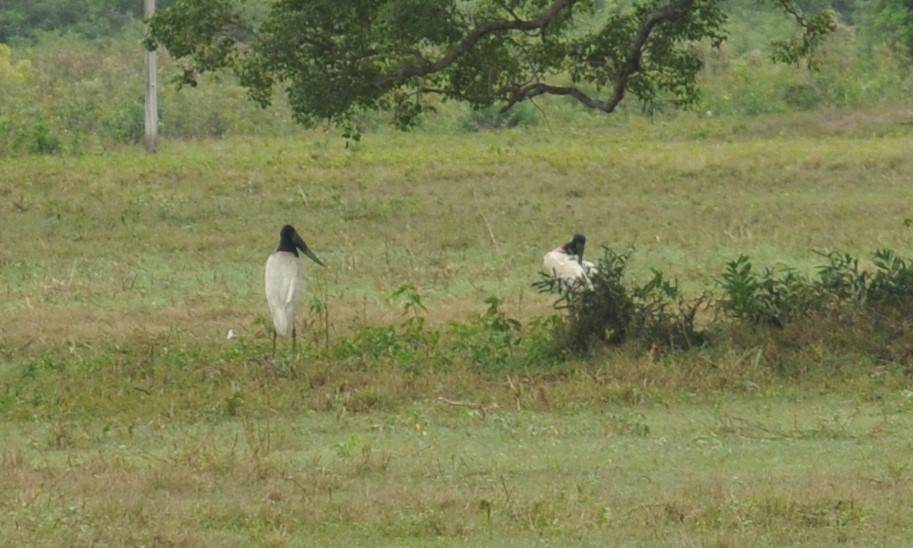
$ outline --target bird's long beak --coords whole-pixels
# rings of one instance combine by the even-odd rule
[[[294,244],[308,257],[321,266],[325,266],[319,258],[311,251],[307,245],[300,236],[296,232],[293,237]]]
[[[325,266],[319,258],[308,248],[305,246],[300,249],[305,255],[321,266]]]

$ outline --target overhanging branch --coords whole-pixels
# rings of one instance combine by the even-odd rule
[[[510,100],[501,110],[505,112],[521,101],[545,94],[571,96],[586,107],[604,112],[611,113],[624,98],[631,76],[640,71],[643,55],[648,42],[655,29],[662,24],[677,21],[687,16],[693,6],[693,0],[677,0],[659,8],[644,19],[635,35],[618,75],[615,79],[611,96],[606,100],[595,99],[574,86],[554,86],[540,82],[536,82],[517,87],[510,91]]]
[[[417,63],[405,65],[378,80],[375,84],[379,87],[401,82],[409,78],[420,77],[439,72],[450,66],[466,53],[471,50],[486,36],[500,32],[513,31],[527,32],[546,28],[564,12],[573,6],[577,0],[558,0],[547,9],[532,19],[526,20],[519,19],[491,21],[477,27],[465,37],[453,48],[436,61],[421,59]]]

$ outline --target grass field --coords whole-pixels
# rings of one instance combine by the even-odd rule
[[[910,112],[809,114],[781,119],[682,118],[668,122],[633,121],[609,127],[450,135],[374,134],[351,146],[317,133],[291,139],[164,143],[158,156],[117,149],[98,156],[4,158],[0,165],[0,425],[4,473],[0,479],[0,544],[5,545],[599,545],[903,545],[910,536],[912,396],[905,362],[841,363],[839,349],[811,345],[802,351],[801,376],[785,377],[765,366],[768,347],[663,355],[620,349],[537,368],[492,365],[504,356],[479,319],[495,296],[504,315],[522,323],[522,337],[552,313],[551,299],[532,290],[543,252],[585,230],[594,256],[601,245],[634,250],[629,273],[636,280],[659,268],[690,293],[712,290],[726,263],[745,253],[757,264],[814,270],[824,252],[838,250],[865,257],[881,247],[909,255],[913,198]],[[305,266],[310,289],[301,321],[305,342],[301,358],[277,376],[271,359],[261,271],[284,222],[292,223],[328,267]],[[442,333],[462,345],[443,367],[401,366],[397,354]],[[241,333],[237,342],[224,339],[229,328]],[[444,342],[428,352],[451,352]]]

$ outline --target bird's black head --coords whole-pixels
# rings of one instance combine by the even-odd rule
[[[583,234],[577,233],[572,238],[571,242],[566,243],[563,247],[568,254],[576,255],[580,259],[582,259],[586,242],[586,238]]]
[[[299,249],[307,256],[319,265],[324,266],[322,262],[308,247],[292,225],[286,224],[280,229],[280,242],[277,251],[288,252],[292,253],[296,256],[299,256],[298,251]]]

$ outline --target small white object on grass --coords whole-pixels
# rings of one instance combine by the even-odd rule
[[[227,340],[234,340],[238,338],[238,333],[233,329],[229,329],[227,333]]]

